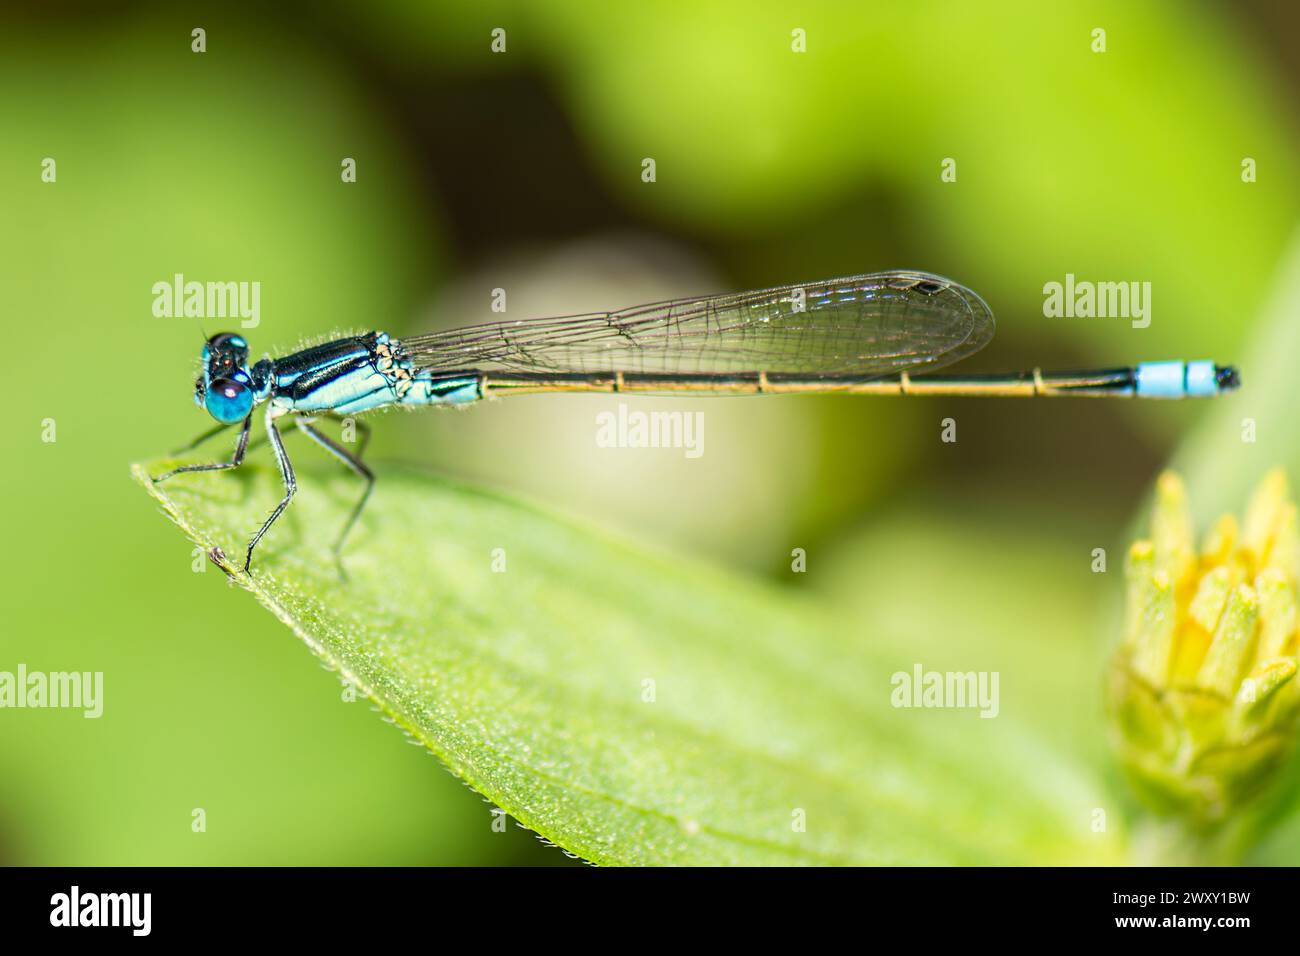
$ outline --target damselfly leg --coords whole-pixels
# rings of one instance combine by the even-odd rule
[[[357,418],[329,412],[320,416],[340,423],[346,426],[350,422],[359,434],[356,451],[349,454],[357,460],[362,459],[371,436],[371,429],[365,422]],[[309,416],[308,422],[314,421],[317,415]]]
[[[307,420],[300,418],[295,422],[301,430],[321,446],[336,457],[355,473],[365,479],[366,486],[362,496],[353,509],[338,538],[334,547],[336,558],[340,558],[342,547],[348,535],[360,516],[372,491],[375,481],[374,473],[361,460],[360,455],[364,452],[365,440],[355,456],[347,450],[319,431]],[[367,427],[364,433],[368,441],[369,432]],[[363,427],[359,422],[358,427]]]
[[[152,479],[156,483],[182,473],[217,471],[234,469],[241,465],[248,449],[252,415],[250,413],[243,421],[234,454],[230,461],[196,465],[187,465],[176,468]],[[227,427],[224,424],[221,428],[205,434],[194,444],[197,444]]]
[[[274,405],[268,405],[265,421],[266,432],[269,439],[276,462],[280,469],[285,489],[285,495],[254,536],[248,547],[244,568],[245,574],[250,573],[251,557],[258,543],[288,505],[296,492],[296,477],[274,420],[279,411]]]
[[[266,434],[250,440],[251,414],[242,423],[234,455],[230,461],[177,467],[153,479],[157,483],[182,473],[228,470],[241,466],[248,452],[270,440],[285,483],[286,495],[252,540],[246,557],[245,572],[249,567],[252,550],[287,506],[296,489],[296,479],[279,433],[268,416]],[[361,460],[371,435],[371,429],[364,421],[332,413],[323,413],[320,417],[352,424],[358,432],[357,450],[353,453],[312,426],[315,417],[295,417],[296,426],[319,445],[340,460],[352,471],[366,480],[366,486],[362,496],[350,514],[334,546],[336,557],[340,555],[342,547],[368,501],[375,481],[374,472]],[[194,449],[211,438],[228,430],[231,424],[224,424],[200,434],[192,443],[172,453],[177,455]]]
[[[235,423],[222,423],[202,433],[187,444],[171,452],[171,457],[177,457],[197,448],[206,442],[211,438],[228,430]]]
[[[324,418],[342,423],[350,421],[359,434],[358,448],[353,457],[360,459],[363,455],[371,434],[371,428],[362,421],[333,413],[325,413],[318,416],[314,414],[306,420],[313,421],[318,417]],[[251,438],[247,449],[249,453],[268,441],[266,435]]]

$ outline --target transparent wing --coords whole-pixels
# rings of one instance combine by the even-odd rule
[[[761,372],[815,376],[850,375],[868,378],[906,371],[939,368],[971,354],[986,345],[994,333],[994,319],[987,305],[975,293],[944,277],[911,271],[890,271],[734,294],[669,301],[603,314],[492,323],[401,339],[398,346],[415,367],[440,371],[463,370],[586,373],[628,372],[698,374]]]

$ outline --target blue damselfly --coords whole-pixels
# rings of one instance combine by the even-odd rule
[[[364,479],[367,486],[335,545],[338,551],[366,505],[375,477],[362,460],[367,429],[354,453],[313,427],[316,417],[346,417],[388,406],[462,405],[489,397],[528,392],[585,392],[687,394],[833,393],[887,395],[1005,396],[1070,396],[1168,398],[1212,396],[1239,386],[1237,370],[1207,361],[1163,361],[1102,370],[959,375],[928,375],[985,347],[995,333],[992,311],[976,293],[949,279],[921,272],[889,271],[742,293],[675,300],[607,313],[493,323],[399,339],[378,331],[339,338],[277,359],[266,357],[248,367],[249,344],[238,334],[222,333],[206,341],[194,397],[220,424],[188,447],[239,423],[239,436],[231,461],[179,467],[156,478],[239,467],[248,448],[253,409],[265,404],[265,430],[284,481],[285,495],[250,541],[243,569],[248,573],[254,549],[294,496],[297,481],[276,425],[277,418],[291,414],[297,427]]]

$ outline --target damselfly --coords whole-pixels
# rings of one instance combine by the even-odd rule
[[[297,484],[275,420],[292,414],[295,425],[367,482],[335,546],[339,552],[373,489],[374,475],[362,459],[367,429],[354,453],[313,427],[316,417],[346,417],[389,406],[462,405],[489,397],[528,392],[579,392],[697,394],[835,393],[883,395],[1011,396],[1121,396],[1165,398],[1212,396],[1239,386],[1236,368],[1207,361],[1163,361],[1102,370],[971,375],[922,375],[975,353],[994,337],[994,318],[987,304],[972,291],[946,278],[921,272],[890,271],[743,293],[675,300],[608,313],[494,323],[399,339],[379,331],[340,338],[274,360],[268,356],[248,367],[248,343],[239,334],[221,333],[205,342],[194,398],[221,424],[192,443],[191,448],[228,427],[241,424],[231,461],[179,467],[157,478],[239,467],[248,448],[253,409],[265,403],[265,429],[284,482],[285,495],[250,541],[243,569],[248,573],[254,549],[292,499]]]

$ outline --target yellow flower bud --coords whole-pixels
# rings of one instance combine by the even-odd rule
[[[1107,689],[1117,751],[1125,770],[1142,796],[1158,810],[1180,814],[1203,828],[1217,823],[1267,785],[1290,751],[1300,713],[1297,619],[1297,570],[1300,566],[1300,537],[1284,471],[1270,471],[1253,494],[1240,525],[1230,516],[1219,518],[1197,553],[1185,490],[1179,477],[1168,472],[1157,481],[1151,540],[1136,542],[1129,551],[1125,635],[1113,661]]]

